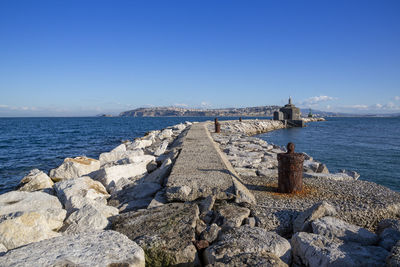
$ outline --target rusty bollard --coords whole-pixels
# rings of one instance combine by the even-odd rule
[[[277,155],[278,163],[278,191],[281,193],[293,193],[301,191],[303,188],[302,177],[303,173],[303,169],[304,155],[300,153],[294,153],[295,145],[292,143],[288,143],[287,148],[287,153],[280,153]]]
[[[242,117],[239,117],[239,122],[242,122]]]
[[[215,118],[215,133],[220,133],[220,123],[218,122],[218,118]]]

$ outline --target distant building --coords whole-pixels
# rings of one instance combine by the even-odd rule
[[[305,125],[304,124],[301,118],[301,114],[300,109],[295,106],[292,102],[291,97],[289,97],[289,99],[288,104],[287,104],[278,111],[274,111],[274,120],[279,120],[284,121],[290,126],[302,127]]]

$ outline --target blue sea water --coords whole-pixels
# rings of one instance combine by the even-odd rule
[[[396,191],[400,191],[400,117],[392,118],[376,118],[365,117],[361,118],[329,118],[324,122],[315,122],[309,123],[307,128],[294,128],[278,130],[257,136],[269,142],[282,146],[286,146],[289,141],[295,143],[297,152],[305,152],[317,160],[326,164],[330,172],[336,172],[342,169],[353,170],[357,171],[360,175],[360,179],[374,182],[388,187]]]
[[[118,117],[112,118],[100,117],[88,118],[0,118],[0,194],[12,190],[31,169],[37,168],[46,172],[60,165],[66,157],[73,157],[81,155],[97,158],[100,153],[111,150],[123,140],[131,139],[142,136],[148,131],[162,128],[186,121],[198,121],[213,120],[213,117],[181,117],[146,118]],[[328,118],[328,121],[310,123],[308,127],[279,130],[258,136],[273,144],[284,145],[290,141],[295,142],[297,151],[303,151],[326,164],[331,171],[336,171],[340,169],[348,169],[355,170],[361,174],[361,179],[372,181],[389,187],[400,192],[400,179],[398,169],[400,165],[400,118]]]

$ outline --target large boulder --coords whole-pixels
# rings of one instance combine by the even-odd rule
[[[57,198],[57,197],[41,192],[33,192],[13,191],[0,195],[0,242],[8,249],[12,249],[30,243],[60,235],[54,231],[61,227],[66,216],[66,212]]]
[[[327,266],[383,266],[388,253],[388,251],[380,247],[374,246],[363,246],[358,243],[345,243],[333,240],[324,236],[303,232],[298,232],[292,237],[291,241],[294,263],[300,266],[320,267]]]
[[[31,191],[29,192],[46,189],[51,189],[54,183],[53,182],[47,174],[37,169],[33,169],[21,180],[19,186],[18,185],[18,190],[23,191]]]
[[[59,181],[65,179],[71,179],[80,177],[91,173],[98,170],[100,167],[100,162],[101,161],[85,157],[78,157],[74,158],[66,158],[63,163],[58,167],[54,169],[50,170],[49,177],[54,181]]]
[[[164,129],[164,130],[160,132],[157,136],[159,139],[163,140],[169,138],[171,138],[173,134],[173,133],[172,129]]]
[[[299,232],[310,232],[312,231],[311,226],[311,222],[319,218],[327,216],[335,216],[337,213],[336,208],[329,203],[325,201],[323,201],[315,204],[311,207],[298,215],[296,218],[293,223],[293,231],[294,233]]]
[[[225,257],[217,260],[215,263],[207,265],[207,267],[218,267],[247,266],[252,266],[275,267],[288,267],[288,265],[282,261],[279,257],[271,253],[240,253],[229,257]]]
[[[159,168],[148,174],[143,178],[143,182],[150,183],[157,183],[162,184],[165,182],[164,181],[170,172],[173,165],[171,159],[166,159]]]
[[[95,206],[88,203],[68,216],[64,223],[63,229],[62,229],[64,233],[69,234],[74,234],[88,231],[93,232],[91,231],[101,230],[105,229],[109,224],[107,217]]]
[[[118,181],[119,179],[124,178],[131,178],[142,175],[147,173],[147,166],[148,162],[144,161],[142,162],[134,163],[130,164],[105,167],[99,170],[94,178],[99,181],[107,188],[114,186]]]
[[[199,265],[196,247],[192,243],[195,239],[195,228],[199,213],[198,207],[194,204],[175,203],[171,203],[147,210],[143,210],[136,212],[128,212],[114,217],[112,223],[112,229],[124,234],[137,243],[144,249],[146,256],[146,263],[150,266],[163,266],[184,264],[188,266]]]
[[[206,264],[213,264],[225,258],[231,258],[244,253],[250,253],[256,255],[264,253],[270,253],[280,258],[285,263],[290,264],[291,258],[291,245],[285,238],[281,237],[275,233],[266,231],[266,230],[256,227],[242,226],[238,228],[232,228],[221,234],[216,243],[206,249],[204,253],[204,260]]]
[[[216,208],[218,216],[216,220],[220,220],[222,225],[228,227],[240,227],[242,224],[244,219],[248,217],[250,214],[250,210],[247,208],[232,204],[227,204],[223,205],[218,205]]]
[[[163,154],[164,154],[164,153],[166,150],[168,146],[168,141],[166,140],[164,140],[157,148],[154,153],[155,156],[159,156]]]
[[[350,224],[339,219],[334,217],[327,216],[316,220],[312,222],[313,233],[324,236],[331,239],[339,239],[345,242],[355,242],[359,243],[363,245],[372,245],[377,243],[378,239],[377,235],[365,229],[352,224]]]
[[[124,150],[120,150],[102,153],[99,157],[100,165],[102,166],[108,163],[112,163],[121,160],[133,158],[132,159],[139,157],[143,157],[144,153],[142,149],[136,149],[134,150],[127,150],[129,151]]]
[[[66,216],[66,212],[63,208],[58,198],[43,192],[30,192],[16,191],[13,191],[0,195],[0,215],[6,215],[10,217],[16,217],[25,213],[33,212],[41,214],[45,217],[50,228],[56,230],[61,227]]]
[[[58,197],[69,214],[78,209],[79,209],[89,202],[96,202],[103,205],[107,205],[107,198],[111,195],[109,195],[104,187],[100,182],[93,180],[89,176],[86,176],[75,179],[67,180],[56,183],[54,186]]]
[[[106,267],[115,266],[145,267],[145,263],[144,252],[136,243],[130,240],[125,236],[113,231],[100,231],[102,232],[87,233],[76,235],[66,236],[62,236],[39,242],[33,243],[23,247],[9,251],[5,255],[1,257],[1,261],[8,266],[18,266],[22,267],[39,266],[102,266]]]

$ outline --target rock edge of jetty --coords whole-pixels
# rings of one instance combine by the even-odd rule
[[[331,174],[325,165],[306,154],[303,171],[304,190],[296,194],[280,194],[277,190],[277,153],[284,153],[285,149],[251,136],[285,127],[281,121],[261,120],[221,121],[221,133],[214,133],[214,123],[184,123],[148,133],[143,137],[124,142],[112,150],[101,154],[97,160],[84,157],[69,158],[47,174],[37,169],[30,171],[22,180],[17,190],[0,195],[0,266],[206,266],[400,266],[400,194],[377,184],[360,180],[357,173],[349,170]],[[313,117],[307,121],[320,121]]]

